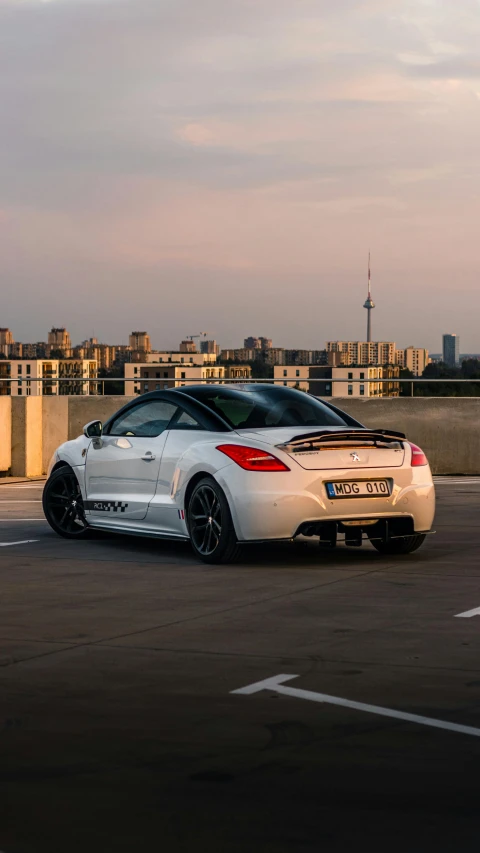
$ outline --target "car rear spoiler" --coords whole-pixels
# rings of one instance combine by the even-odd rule
[[[276,445],[280,448],[294,452],[322,449],[322,445],[330,444],[346,444],[358,442],[371,442],[375,445],[388,443],[398,443],[406,440],[405,434],[392,430],[363,428],[365,429],[325,430],[321,430],[317,432],[304,434],[295,437],[289,441],[281,445]]]

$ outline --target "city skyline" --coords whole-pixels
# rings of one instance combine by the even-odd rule
[[[155,341],[149,330],[137,331],[129,331],[124,339],[109,340],[93,334],[90,338],[82,337],[77,341],[70,333],[70,328],[65,326],[51,326],[46,335],[35,337],[31,340],[20,340],[13,329],[6,326],[0,326],[0,345],[3,340],[11,344],[18,344],[30,346],[43,343],[53,348],[64,347],[69,350],[99,346],[129,348],[133,350],[180,352],[185,345],[192,346],[192,351],[203,352],[202,343],[209,344],[216,344],[218,349],[260,349],[311,350],[328,348],[329,340],[318,342],[316,347],[309,347],[300,341],[296,341],[296,347],[289,347],[270,338],[260,336],[256,337],[249,336],[238,341],[219,343],[217,339],[212,336],[207,337],[207,333],[185,336],[173,346],[163,346]],[[405,344],[394,341],[388,341],[400,350],[410,347],[417,348],[416,344]],[[367,342],[367,336],[356,338],[356,342]],[[372,344],[388,340],[378,338],[372,338]],[[331,339],[330,342],[334,340],[339,343],[340,338]],[[441,338],[445,338],[444,332]]]
[[[173,4],[160,0],[4,0],[0,5],[0,29],[6,46],[0,57],[0,102],[4,129],[0,159],[0,225],[2,320],[22,340],[33,340],[36,324],[65,323],[76,340],[93,334],[112,340],[148,323],[152,337],[168,347],[197,328],[207,328],[227,342],[241,339],[254,310],[257,328],[288,345],[314,347],[327,338],[363,339],[365,314],[358,299],[364,292],[365,253],[370,246],[374,257],[375,337],[438,350],[444,329],[455,328],[466,351],[479,349],[475,319],[480,307],[476,227],[479,183],[477,164],[480,75],[476,59],[480,28],[478,5],[471,0],[451,7],[436,0],[303,0],[299,3],[208,0],[207,7],[184,0]]]

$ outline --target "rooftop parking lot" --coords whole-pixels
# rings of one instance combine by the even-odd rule
[[[188,546],[128,537],[98,535],[88,541],[71,542],[57,538],[42,518],[41,482],[0,485],[0,791],[0,849],[5,853],[123,853],[127,851],[226,851],[260,853],[357,850],[366,853],[478,850],[478,769],[480,758],[480,615],[459,616],[480,607],[480,479],[455,477],[437,479],[437,531],[418,552],[406,557],[384,558],[367,545],[359,549],[320,550],[315,540],[279,546],[250,546],[237,566],[211,567],[195,562]],[[255,693],[231,692],[282,674],[298,676],[284,684],[291,692],[280,692],[271,684]],[[426,719],[403,720],[402,712]],[[386,708],[400,715],[382,716]]]

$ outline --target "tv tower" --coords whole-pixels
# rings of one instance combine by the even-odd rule
[[[375,308],[375,305],[371,297],[371,283],[370,260],[370,253],[369,251],[368,262],[368,295],[363,307],[368,310],[367,331],[367,342],[371,342],[371,310]]]

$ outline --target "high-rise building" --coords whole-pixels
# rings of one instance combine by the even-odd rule
[[[64,327],[52,327],[51,331],[48,334],[48,339],[49,355],[54,351],[61,351],[63,358],[69,358],[72,353],[72,348],[71,339],[69,334]]]
[[[10,355],[10,347],[14,344],[14,340],[13,335],[9,328],[0,328],[0,353],[4,355],[8,358]]]
[[[114,363],[116,366],[120,366],[126,363],[130,363],[132,359],[132,349],[130,346],[121,344],[122,345],[114,345],[115,355],[114,359]]]
[[[8,348],[9,357],[15,359],[23,357],[23,344],[19,342],[13,342]]]
[[[189,353],[197,353],[196,344],[192,338],[181,341],[179,349],[180,352]]]
[[[137,350],[145,352],[151,352],[151,344],[150,337],[146,331],[133,331],[129,337],[129,345],[132,350]]]
[[[451,367],[454,367],[458,365],[460,360],[459,355],[459,336],[456,334],[443,334],[443,359],[444,363]]]
[[[396,351],[396,363],[399,367],[409,369],[415,376],[421,376],[429,362],[430,362],[428,350],[411,346],[407,347],[407,348]]]
[[[41,359],[45,358],[48,346],[46,342],[38,342],[36,343],[24,343],[22,346],[22,357],[26,359]]]
[[[200,342],[200,353],[205,354],[212,354],[219,355],[220,351],[220,347],[215,340],[204,340]]]
[[[351,365],[394,365],[396,362],[395,356],[396,350],[396,344],[393,342],[351,341],[328,341],[326,344],[327,353],[331,352],[341,354],[338,358],[342,364]]]
[[[237,349],[226,349],[221,351],[219,360],[221,362],[233,360],[239,362],[244,362],[255,361],[258,354],[258,349],[250,348],[241,348]]]
[[[256,337],[250,336],[244,340],[244,348],[248,349],[267,350],[272,347],[272,340],[264,337]]]

